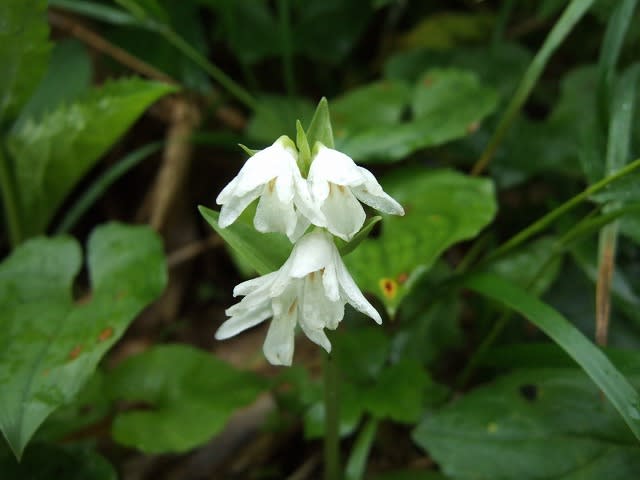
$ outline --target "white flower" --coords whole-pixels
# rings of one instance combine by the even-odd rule
[[[312,161],[308,177],[312,198],[325,218],[325,224],[315,223],[326,228],[333,234],[345,240],[349,240],[360,230],[364,223],[366,215],[359,201],[360,201],[386,214],[404,215],[404,211],[401,205],[387,194],[383,190],[371,172],[364,168],[357,166],[349,156],[336,150],[320,145],[319,149]]]
[[[261,232],[280,232],[286,234],[292,242],[302,235],[311,221],[322,222],[320,215],[315,209],[311,201],[307,183],[301,176],[296,160],[297,152],[293,143],[288,137],[282,136],[272,145],[254,154],[244,165],[240,171],[220,193],[215,202],[222,206],[219,218],[219,226],[224,228],[232,224],[239,216],[256,198],[260,197],[254,220],[254,227]]]
[[[273,316],[263,348],[266,357],[273,365],[290,365],[293,357],[295,327],[298,323],[308,338],[330,353],[331,345],[323,328],[335,329],[344,316],[344,306],[348,303],[380,324],[381,316],[365,298],[348,272],[330,235],[326,231],[316,230],[302,237],[295,245],[290,257],[278,271],[241,283],[234,290],[234,296],[243,295],[243,300],[225,311],[230,317],[218,330],[215,335],[218,340],[229,338]]]

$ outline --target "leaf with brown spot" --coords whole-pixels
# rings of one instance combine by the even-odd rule
[[[166,284],[166,271],[162,246],[156,234],[147,227],[133,227],[114,223],[99,227],[92,232],[88,244],[88,267],[92,289],[84,302],[73,302],[72,283],[81,266],[82,253],[77,242],[69,237],[37,238],[26,242],[16,249],[0,266],[0,331],[12,331],[10,336],[0,337],[0,384],[2,392],[2,408],[0,412],[0,427],[15,455],[19,457],[40,424],[58,407],[69,403],[92,374],[100,360],[142,308],[158,296]],[[129,294],[117,302],[112,301],[118,292],[124,290]],[[82,361],[73,361],[82,355]]]

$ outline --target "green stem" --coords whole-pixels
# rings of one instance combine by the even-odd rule
[[[324,387],[325,421],[324,458],[324,476],[325,480],[337,480],[341,479],[340,462],[339,439],[339,373],[338,366],[334,358],[330,354],[326,354],[324,365]]]
[[[593,184],[529,226],[518,233],[494,251],[480,263],[484,264],[494,260],[523,243],[537,233],[543,230],[555,220],[582,202],[614,181],[628,174],[634,170],[640,167],[640,159],[637,159],[615,173]]]
[[[289,0],[278,0],[278,9],[280,24],[282,56],[284,77],[287,91],[289,96],[293,97],[296,91],[296,87],[293,66],[293,58],[291,36],[290,7]]]
[[[8,158],[4,153],[1,145],[0,148],[0,189],[2,192],[2,197],[5,213],[6,222],[11,246],[15,248],[22,240],[22,234],[20,222],[18,198],[14,186],[11,175],[11,171],[8,162]]]
[[[193,47],[174,31],[166,26],[159,26],[158,30],[170,43],[204,70],[219,84],[238,100],[253,111],[257,110],[258,104],[252,95],[228,76],[219,68],[210,62]]]

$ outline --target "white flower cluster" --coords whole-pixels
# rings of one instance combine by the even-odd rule
[[[284,135],[269,147],[256,153],[247,161],[238,174],[220,193],[216,200],[221,206],[219,225],[224,228],[232,224],[255,199],[260,198],[253,223],[259,232],[282,232],[295,244],[291,255],[279,270],[239,284],[234,290],[234,296],[245,296],[241,301],[225,311],[230,318],[215,332],[218,340],[229,338],[273,316],[263,348],[266,358],[274,365],[290,365],[293,357],[295,328],[298,324],[309,339],[331,352],[331,345],[323,329],[335,329],[343,317],[346,302],[381,324],[381,316],[365,298],[347,270],[334,243],[332,234],[348,242],[362,227],[366,217],[360,201],[384,213],[404,215],[402,206],[385,193],[373,175],[367,170],[356,165],[349,156],[317,143],[306,180],[302,175],[297,161],[298,153],[292,140]],[[319,227],[305,234],[310,224]]]

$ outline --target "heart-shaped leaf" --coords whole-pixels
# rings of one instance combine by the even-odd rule
[[[28,241],[13,252],[0,266],[0,389],[2,393],[2,407],[0,411],[0,427],[14,453],[19,458],[36,429],[54,409],[69,402],[92,374],[101,358],[115,342],[142,308],[158,296],[166,284],[166,273],[161,243],[156,234],[146,227],[134,227],[117,224],[109,224],[98,228],[90,236],[88,248],[88,265],[92,288],[91,294],[76,302],[72,296],[72,283],[81,266],[81,251],[76,241],[68,237],[38,238]]]
[[[252,402],[266,386],[264,381],[251,373],[239,371],[211,355],[185,345],[167,345],[156,347],[141,354],[128,359],[111,372],[107,381],[112,398],[135,402],[141,407],[116,415],[112,428],[113,437],[120,443],[137,448],[147,453],[180,452],[188,450],[207,441],[224,427],[225,423],[234,411]]]
[[[493,186],[490,180],[469,177],[449,170],[430,171],[423,169],[406,169],[384,182],[385,190],[403,205],[407,214],[403,217],[384,216],[380,237],[367,239],[344,260],[347,266],[361,288],[375,294],[381,298],[390,314],[394,313],[403,298],[408,292],[418,274],[428,269],[448,247],[462,240],[472,238],[493,219],[496,209]]]

